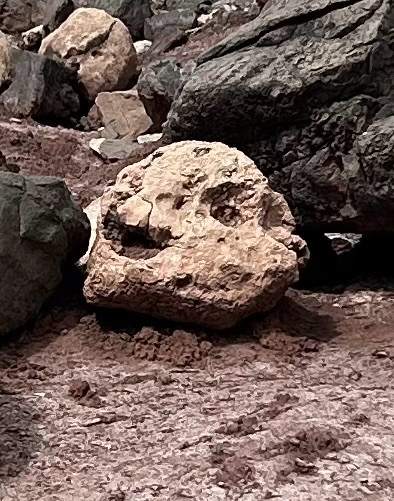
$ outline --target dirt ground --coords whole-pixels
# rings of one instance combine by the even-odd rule
[[[26,120],[13,122],[0,118],[0,159],[4,157],[6,165],[2,166],[0,160],[0,169],[16,171],[24,175],[34,175],[55,176],[64,178],[69,188],[79,203],[84,207],[101,195],[106,184],[114,180],[121,169],[128,165],[139,161],[156,149],[158,145],[137,145],[134,153],[128,161],[105,162],[90,149],[89,142],[96,135],[92,133],[87,133],[59,127],[51,127],[37,124]]]
[[[282,499],[288,501],[392,501],[394,497],[394,418],[392,377],[394,360],[394,288],[388,283],[383,291],[367,284],[323,292],[292,291],[270,315],[252,318],[231,331],[220,333],[202,331],[191,327],[158,323],[144,317],[88,309],[81,296],[82,277],[70,269],[68,278],[32,327],[0,345],[0,501],[180,501],[188,499],[202,501]],[[98,196],[123,165],[103,163],[87,147],[91,135],[29,124],[0,121],[0,149],[8,165],[26,174],[61,174],[83,205]],[[147,153],[142,149],[136,152],[135,162]]]
[[[392,405],[394,349],[394,292],[347,289],[342,294],[292,292],[270,316],[254,318],[226,333],[203,332],[190,328],[153,323],[144,317],[90,311],[81,299],[79,277],[71,278],[33,327],[1,346],[0,375],[0,500],[5,501],[101,501],[196,500],[200,501],[281,499],[291,501],[394,500],[394,409]]]

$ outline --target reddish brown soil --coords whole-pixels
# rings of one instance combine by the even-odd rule
[[[129,160],[113,163],[106,163],[89,148],[89,141],[95,136],[91,133],[84,133],[69,129],[39,125],[25,121],[18,123],[0,119],[0,152],[4,155],[8,165],[19,168],[21,174],[34,175],[50,175],[64,178],[71,191],[75,194],[78,201],[84,206],[101,195],[106,184],[115,178],[117,174],[123,167],[139,161],[152,152],[158,146],[144,145],[138,145],[134,154]]]
[[[230,332],[218,334],[180,326],[156,325],[144,317],[90,311],[80,298],[80,283],[62,289],[34,326],[2,347],[0,390],[0,500],[5,501],[89,501],[196,500],[200,501],[281,499],[291,501],[333,501],[390,500],[394,499],[393,376],[394,352],[393,293],[346,290],[343,294],[293,293],[268,317],[254,318]]]
[[[276,498],[291,501],[392,501],[394,494],[393,384],[394,350],[394,293],[349,289],[340,294],[291,292],[269,316],[253,318],[232,330],[218,334],[184,326],[158,323],[140,316],[90,310],[81,298],[82,278],[72,275],[33,326],[0,346],[0,501],[178,501],[189,499],[200,501],[259,501]],[[0,149],[9,165],[19,167],[23,173],[62,175],[84,205],[97,196],[124,164],[104,164],[87,147],[91,135],[29,124],[0,122]],[[128,164],[149,153],[143,147]]]

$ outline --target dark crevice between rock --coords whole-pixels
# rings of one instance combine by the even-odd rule
[[[319,231],[300,231],[300,235],[307,242],[311,256],[308,265],[302,272],[296,288],[314,290],[320,290],[328,292],[342,292],[349,286],[355,289],[385,290],[394,291],[394,267],[392,259],[394,251],[394,234],[351,235],[347,234],[338,234],[337,239],[331,239]],[[356,241],[351,246],[344,243],[349,237]]]
[[[138,234],[133,231],[124,231],[121,241],[121,245],[123,250],[122,255],[129,258],[134,259],[149,259],[155,256],[160,253],[163,249],[157,246],[156,242],[148,238],[146,235]]]
[[[149,259],[160,253],[165,247],[160,245],[152,239],[149,236],[146,231],[141,230],[140,234],[135,228],[131,228],[122,222],[116,213],[109,211],[105,217],[103,222],[104,228],[103,234],[106,239],[111,241],[113,250],[120,255],[132,259]]]

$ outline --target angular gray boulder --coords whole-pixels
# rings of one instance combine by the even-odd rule
[[[152,131],[160,131],[162,125],[166,120],[174,98],[179,87],[190,72],[190,67],[182,67],[175,59],[165,59],[152,63],[144,68],[139,78],[137,85],[137,90],[141,100],[145,107],[147,114],[151,119],[153,123],[153,127]]]
[[[87,249],[90,235],[88,219],[81,209],[75,205],[62,179],[47,177],[25,177],[15,173],[0,172],[0,337],[22,327],[36,316],[45,301],[52,295],[62,278],[62,268],[68,262],[74,262],[80,258]]]
[[[12,48],[11,53],[11,69],[10,84],[0,96],[0,112],[15,117],[31,117],[39,121],[50,123],[66,123],[69,118],[78,113],[80,106],[80,100],[76,88],[76,73],[62,64],[48,57],[30,52]]]
[[[273,189],[285,195],[299,226],[307,230],[356,232],[392,231],[394,210],[394,3],[390,0],[271,0],[259,17],[243,27],[230,39],[225,40],[200,58],[197,68],[176,98],[165,128],[166,142],[189,139],[221,141],[239,148],[249,155],[268,178]]]

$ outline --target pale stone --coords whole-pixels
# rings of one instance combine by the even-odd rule
[[[213,328],[225,328],[233,325],[249,314],[270,310],[283,295],[289,286],[298,279],[299,267],[304,265],[307,258],[306,244],[294,233],[294,220],[283,197],[272,190],[264,177],[249,158],[242,153],[220,143],[188,141],[161,148],[140,163],[127,167],[118,175],[115,185],[107,189],[101,200],[101,213],[96,240],[88,264],[89,273],[84,289],[88,302],[102,306],[123,308],[177,321],[198,323]]]
[[[156,133],[154,134],[150,134],[140,135],[137,139],[138,144],[144,144],[152,142],[156,142],[160,140],[162,137],[162,133]]]
[[[89,143],[89,147],[95,152],[100,155],[101,155],[101,150],[100,148],[102,144],[105,140],[105,138],[92,138]]]
[[[148,52],[150,48],[152,45],[152,41],[148,40],[139,40],[141,41],[134,42],[134,47],[136,51],[137,55],[142,55]]]
[[[0,88],[5,84],[8,79],[10,75],[11,67],[11,48],[9,43],[5,35],[0,31]]]
[[[99,215],[100,215],[101,201],[101,196],[99,198],[90,203],[84,210],[84,212],[89,220],[90,226],[90,237],[89,242],[88,249],[84,255],[80,259],[78,262],[78,266],[83,266],[87,264],[89,257],[91,251],[95,241],[96,237]]]
[[[121,21],[109,15],[103,10],[91,8],[79,8],[56,30],[44,39],[40,49],[40,53],[53,55],[63,59],[69,66],[77,66],[79,79],[85,87],[90,99],[94,100],[100,92],[125,89],[131,80],[137,73],[137,57],[129,31]]]

